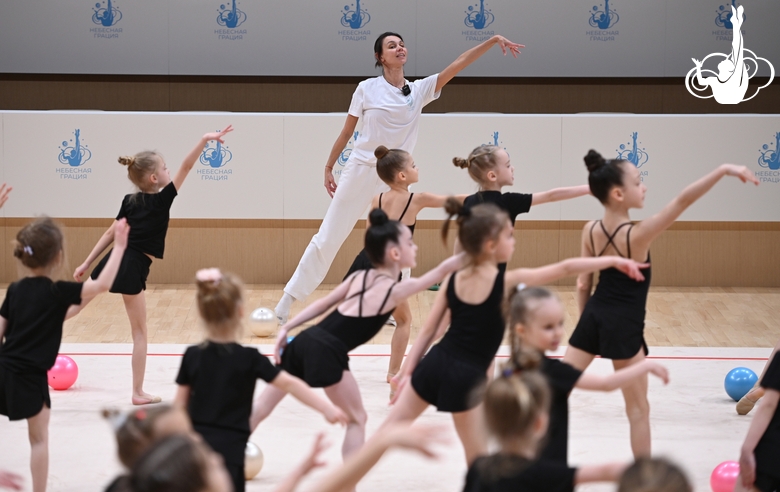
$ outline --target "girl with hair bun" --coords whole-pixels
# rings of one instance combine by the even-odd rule
[[[419,180],[419,171],[411,154],[401,149],[390,149],[380,145],[375,151],[377,162],[377,173],[382,181],[391,189],[374,197],[371,204],[371,209],[381,209],[393,217],[398,217],[397,221],[407,226],[413,235],[418,213],[425,208],[442,208],[448,197],[429,193],[411,193],[408,188]],[[391,380],[399,371],[409,342],[412,316],[408,301],[404,299],[397,306],[387,323],[395,326],[391,344],[391,352],[387,376],[387,382],[392,384]],[[355,258],[345,278],[356,271],[373,268],[364,248]],[[410,268],[403,268],[401,280],[408,279],[411,274]],[[394,394],[394,387],[391,386],[390,399]],[[466,195],[456,197],[462,202]],[[367,218],[367,228],[371,224]]]
[[[244,316],[242,284],[234,275],[213,268],[198,270],[196,277],[198,311],[205,324],[207,336],[203,344],[187,347],[176,380],[178,388],[174,404],[187,409],[194,428],[213,449],[222,456],[233,482],[235,492],[242,492],[245,488],[244,462],[246,445],[250,435],[250,418],[256,380],[261,378],[283,395],[290,393],[303,403],[322,413],[330,423],[346,423],[346,417],[342,411],[314,392],[301,380],[276,367],[255,348],[238,344]]]
[[[307,247],[275,310],[281,324],[286,323],[292,303],[296,300],[305,300],[321,283],[338,251],[375,195],[388,189],[372,169],[376,164],[374,153],[379,144],[413,153],[417,139],[421,112],[426,105],[439,98],[442,88],[464,69],[488,52],[494,46],[498,46],[505,56],[508,52],[516,58],[523,46],[512,42],[498,34],[466,51],[439,73],[410,82],[405,79],[404,72],[408,52],[401,34],[387,31],[378,37],[374,45],[374,57],[377,67],[381,67],[381,75],[360,82],[352,97],[345,123],[329,154],[324,167],[324,187],[333,200],[329,206],[319,230]],[[355,135],[354,145],[341,173],[338,188],[333,173],[333,169],[349,141]],[[362,131],[356,134],[355,127],[362,118]]]
[[[17,234],[13,254],[30,271],[27,276],[9,285],[0,312],[0,414],[8,416],[11,421],[26,419],[31,447],[30,462],[34,492],[46,491],[48,472],[48,429],[51,405],[46,372],[54,365],[60,346],[64,321],[74,316],[92,299],[99,294],[107,291],[114,281],[127,246],[129,229],[124,219],[118,220],[112,229],[112,236],[115,246],[99,276],[82,283],[52,280],[61,265],[63,256],[63,233],[50,218],[43,218],[26,225]]]
[[[488,370],[503,339],[505,324],[501,308],[506,290],[513,289],[519,284],[540,285],[562,278],[611,266],[618,268],[637,280],[642,280],[639,263],[621,258],[571,259],[538,268],[520,268],[506,272],[498,267],[512,256],[515,242],[512,225],[506,212],[491,203],[466,208],[450,196],[445,206],[450,218],[457,216],[458,238],[468,261],[466,265],[445,279],[400,373],[396,377],[399,389],[395,397],[395,405],[383,425],[414,420],[430,405],[435,405],[438,410],[451,413],[469,465],[478,456],[485,453],[487,444],[480,429],[480,390],[484,389]],[[428,352],[428,348],[435,339],[437,328],[448,313],[452,321],[442,340]],[[442,237],[446,242],[450,219],[443,226]]]
[[[371,270],[362,270],[354,273],[327,295],[308,306],[281,328],[277,336],[274,356],[281,368],[301,378],[311,386],[323,388],[329,399],[346,413],[349,419],[342,449],[343,456],[349,456],[363,445],[367,417],[356,381],[350,370],[348,352],[367,342],[377,334],[400,301],[429,287],[457,268],[462,260],[461,254],[451,257],[417,279],[412,277],[399,283],[398,278],[402,268],[413,268],[416,263],[416,246],[408,227],[394,220],[389,220],[386,213],[379,209],[373,209],[369,215],[370,225],[365,234],[365,251],[373,266]],[[264,420],[285,395],[276,388],[268,386],[258,399],[252,417],[252,429]],[[303,331],[288,343],[288,332],[334,307],[333,311],[316,325]]]
[[[488,385],[484,399],[484,421],[489,435],[496,440],[500,448],[497,453],[477,458],[469,468],[462,492],[513,492],[517,491],[540,492],[573,492],[576,485],[592,482],[617,482],[627,463],[612,463],[572,468],[563,463],[539,459],[538,451],[544,440],[550,418],[549,411],[551,396],[546,380],[537,370],[539,363],[538,353],[522,354],[514,353],[510,360],[502,369],[501,374]]]
[[[514,168],[511,164],[509,155],[505,149],[494,145],[481,145],[472,150],[467,158],[453,158],[453,163],[456,167],[467,169],[470,176],[481,188],[478,192],[467,197],[464,202],[464,206],[468,208],[484,203],[493,203],[506,212],[513,226],[519,214],[528,213],[533,206],[576,198],[588,194],[589,190],[587,185],[557,188],[546,191],[530,194],[510,192],[502,192],[503,187],[514,185]],[[506,268],[506,264],[501,264],[501,268]]]
[[[743,166],[724,164],[687,187],[658,213],[638,223],[632,223],[629,214],[630,208],[643,208],[646,188],[641,179],[639,170],[626,160],[606,160],[596,151],[590,150],[584,159],[589,173],[588,179],[591,192],[605,207],[604,219],[588,222],[582,231],[581,247],[582,257],[621,257],[650,263],[649,249],[654,239],[664,231],[691,205],[708,191],[724,176],[735,176],[743,182],[751,182],[758,186],[758,181],[751,171]],[[583,273],[577,279],[578,301],[581,314],[566,351],[564,362],[583,372],[597,355],[612,360],[616,371],[642,362],[647,354],[647,347],[643,336],[645,309],[652,271],[647,267],[645,281],[637,283],[627,278],[623,273],[610,268],[600,272],[599,283],[591,297],[593,273]],[[622,389],[631,431],[631,446],[635,458],[651,455],[651,444],[647,377],[635,379]]]
[[[132,392],[131,399],[133,406],[161,402],[160,397],[146,393],[143,388],[146,364],[147,344],[146,303],[144,294],[147,279],[153,258],[163,258],[170,211],[173,201],[207,142],[214,140],[224,143],[222,137],[233,130],[231,125],[219,132],[205,134],[185,158],[172,180],[163,157],[156,152],[144,151],[130,157],[119,157],[118,162],[128,168],[128,178],[140,189],[138,193],[126,195],[123,200],[116,220],[101,237],[84,262],[74,272],[73,279],[80,281],[91,265],[112,242],[114,227],[120,219],[126,219],[132,230],[127,251],[122,260],[119,272],[109,292],[121,294],[130,323],[133,342],[132,363]],[[94,280],[105,266],[108,255],[100,261],[90,275]]]
[[[664,367],[655,362],[648,360],[606,376],[584,373],[564,362],[546,356],[544,352],[557,350],[564,332],[564,308],[559,298],[546,288],[538,287],[514,289],[509,296],[507,306],[507,316],[512,354],[531,353],[542,362],[540,368],[550,387],[551,397],[550,421],[544,447],[539,454],[539,458],[567,464],[568,418],[568,398],[574,388],[597,391],[613,391],[632,382],[636,378],[651,373],[662,379],[664,383],[668,384],[668,372]]]

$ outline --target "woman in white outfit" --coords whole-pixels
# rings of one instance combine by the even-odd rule
[[[377,67],[382,66],[382,75],[361,82],[354,93],[344,126],[331,151],[324,169],[324,186],[333,200],[318,231],[306,249],[276,308],[280,324],[287,322],[291,304],[295,300],[305,300],[321,283],[339,249],[376,194],[389,190],[376,174],[374,150],[380,145],[413,153],[416,144],[420,115],[424,106],[439,97],[441,88],[462,70],[483,55],[494,45],[498,45],[505,56],[509,52],[516,58],[523,46],[497,35],[465,52],[440,73],[409,83],[404,77],[404,66],[407,60],[407,50],[400,34],[388,32],[379,36],[374,46]],[[341,175],[340,182],[337,187],[332,171],[338,157],[351,137],[360,118],[363,118],[363,126]]]

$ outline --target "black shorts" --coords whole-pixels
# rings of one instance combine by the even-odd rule
[[[228,429],[223,429],[216,427],[194,424],[195,431],[199,433],[203,439],[214,451],[222,456],[224,463],[233,483],[234,488],[234,492],[243,492],[245,489],[245,451],[250,434]]]
[[[648,350],[644,338],[644,311],[639,318],[635,313],[628,314],[619,312],[615,312],[614,308],[604,306],[588,301],[569,341],[570,345],[591,354],[614,360],[628,359],[632,358],[642,349],[647,356]]]
[[[51,408],[51,404],[46,374],[20,374],[12,372],[0,366],[0,414],[8,416],[10,421],[22,420],[33,417],[39,414],[44,406]]]
[[[280,368],[306,382],[312,388],[322,388],[334,385],[341,381],[344,371],[349,369],[348,349],[341,341],[321,328],[315,326],[300,332],[283,351]]]
[[[776,492],[780,491],[780,478],[773,476],[769,475],[758,470],[756,470],[756,476],[754,484],[754,487],[762,492]]]
[[[482,403],[484,390],[487,380],[487,374],[488,366],[467,361],[450,353],[439,346],[434,346],[423,358],[414,370],[411,380],[411,384],[415,391],[423,400],[436,407],[440,411],[454,413],[470,410]]]
[[[108,292],[130,295],[135,295],[140,293],[146,289],[146,283],[152,262],[152,259],[142,252],[133,249],[127,248],[124,254],[115,281]],[[101,260],[92,272],[91,277],[93,280],[97,278],[105,266],[111,253],[110,251]]]

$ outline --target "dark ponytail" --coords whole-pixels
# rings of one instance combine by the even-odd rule
[[[459,228],[458,233],[458,239],[465,252],[472,257],[476,257],[481,253],[484,242],[488,240],[497,238],[502,228],[506,226],[508,219],[507,213],[492,203],[479,204],[473,207],[464,207],[462,203],[453,197],[447,197],[444,208],[448,215],[447,219],[443,225],[441,237],[446,246],[451,219],[457,215],[456,222]]]
[[[591,149],[584,158],[585,163],[589,173],[588,180],[591,192],[601,203],[606,204],[608,200],[609,193],[614,186],[623,186],[623,170],[622,166],[626,161],[618,159],[606,160],[597,152]]]
[[[371,211],[369,215],[369,220],[370,226],[367,230],[365,236],[365,251],[373,266],[380,266],[384,263],[385,253],[388,243],[399,244],[400,234],[400,224],[398,221],[390,220],[387,215],[383,210],[376,208]]]

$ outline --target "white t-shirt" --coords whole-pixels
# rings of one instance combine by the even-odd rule
[[[349,158],[365,165],[376,166],[375,149],[381,144],[391,149],[398,148],[411,153],[415,147],[419,126],[419,117],[424,106],[441,96],[439,92],[434,92],[439,74],[435,74],[408,84],[412,92],[408,96],[404,96],[401,90],[389,84],[383,76],[361,81],[353,95],[349,110],[350,115],[363,119],[363,125]]]

